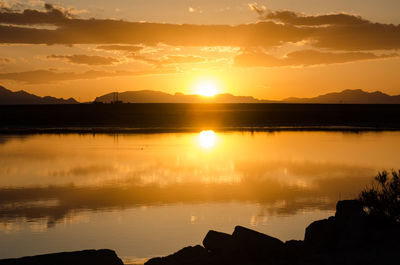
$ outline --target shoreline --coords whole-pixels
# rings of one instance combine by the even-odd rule
[[[197,104],[166,104],[98,105],[72,105],[0,106],[0,133],[106,133],[133,133],[186,132],[206,130],[227,131],[237,130],[242,131],[282,131],[286,130],[311,131],[369,131],[400,130],[400,105],[310,105],[230,104],[226,105],[210,104],[201,105]]]
[[[147,128],[111,127],[57,127],[53,128],[49,127],[28,127],[0,128],[0,135],[24,135],[47,134],[128,134],[148,134],[171,133],[197,133],[206,130],[211,130],[222,133],[227,132],[239,132],[252,133],[265,132],[269,133],[282,132],[338,132],[349,133],[388,132],[400,132],[400,127],[372,127],[350,126],[264,126],[262,127],[193,127],[179,128],[151,127]]]

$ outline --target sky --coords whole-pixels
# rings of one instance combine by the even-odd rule
[[[73,97],[81,101],[92,101],[98,96],[114,91],[157,90],[173,94],[177,92],[188,94],[199,93],[200,84],[207,84],[219,92],[275,100],[291,97],[310,97],[346,89],[362,89],[370,92],[378,90],[391,95],[400,94],[400,59],[399,55],[400,41],[400,0],[265,0],[261,1],[225,0],[116,0],[112,1],[98,0],[43,1],[39,0],[0,0],[0,85],[14,91],[22,90],[42,96]]]

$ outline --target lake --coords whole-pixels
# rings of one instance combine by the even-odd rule
[[[400,132],[334,132],[312,131],[250,132],[229,132],[205,130],[200,132],[137,134],[58,134],[0,135],[0,259],[53,252],[78,250],[92,248],[112,248],[126,261],[139,262],[150,257],[170,254],[186,246],[200,244],[209,229],[231,233],[236,225],[242,225],[284,240],[303,239],[305,227],[313,221],[334,214],[336,200],[354,198],[367,185],[378,171],[400,168],[399,146]]]

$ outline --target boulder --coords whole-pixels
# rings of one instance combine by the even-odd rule
[[[209,254],[206,249],[199,245],[194,246],[186,247],[175,253],[166,257],[161,257],[153,258],[147,261],[145,265],[195,265],[209,264]]]
[[[284,243],[278,239],[244,227],[240,226],[236,226],[232,235],[236,244],[237,251],[239,252],[241,256],[248,256],[257,259],[269,259],[278,256],[282,254]]]
[[[337,247],[345,249],[361,247],[365,242],[367,226],[366,217],[361,201],[357,200],[345,200],[337,202],[336,209],[335,220],[337,229],[338,237]]]
[[[209,231],[203,241],[204,248],[198,246],[191,248],[186,248],[166,258],[151,259],[146,265],[259,265],[263,264],[276,265],[306,265],[360,264],[369,265],[377,264],[384,265],[398,264],[399,243],[400,233],[400,225],[373,219],[365,214],[360,201],[348,200],[338,202],[336,207],[337,211],[335,215],[326,219],[313,222],[306,229],[304,241],[291,240],[284,243],[278,239],[241,226],[236,226],[232,235],[214,231]]]
[[[283,253],[283,249],[284,243],[278,239],[258,232],[241,226],[236,226],[232,235],[211,230],[207,234],[203,241],[203,245],[210,253],[214,262],[218,260],[217,265],[222,263],[218,261],[228,261],[228,263],[233,264],[239,263],[243,264],[248,261],[262,261],[271,260]]]
[[[72,252],[66,252],[33,256],[13,259],[6,259],[0,260],[0,265],[73,265],[86,265],[90,264],[101,265],[123,265],[122,260],[118,258],[118,257],[114,251],[106,249],[100,250],[88,250]]]
[[[232,235],[235,241],[237,241],[240,248],[258,248],[269,249],[274,251],[278,250],[282,248],[284,244],[281,240],[253,230],[240,226],[236,226]]]
[[[286,256],[299,256],[304,254],[305,252],[305,246],[304,241],[298,240],[289,240],[284,243],[284,251]]]
[[[234,240],[233,241],[233,236],[225,233],[219,232],[212,230],[210,230],[207,234],[203,241],[203,245],[207,250],[212,252],[215,253],[225,253],[234,252],[236,249],[236,244]]]
[[[363,206],[361,201],[357,200],[343,200],[337,202],[336,209],[335,217],[338,222],[345,222],[350,219],[363,217],[365,214],[363,210]]]
[[[357,200],[344,200],[338,202],[336,206],[336,212],[335,216],[328,219],[316,221],[307,227],[304,240],[307,245],[312,247],[317,250],[323,250],[337,248],[348,249],[361,247],[364,243],[367,229],[366,224],[366,216],[361,202]]]
[[[307,246],[312,248],[316,250],[321,250],[333,248],[336,246],[338,239],[338,233],[334,217],[329,217],[331,218],[315,221],[306,228],[304,241]]]

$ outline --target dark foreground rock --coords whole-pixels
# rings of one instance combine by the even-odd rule
[[[372,219],[366,215],[360,202],[352,200],[338,202],[335,215],[327,219],[316,221],[309,225],[306,229],[304,241],[291,240],[284,243],[278,239],[237,225],[232,235],[215,231],[209,231],[203,241],[203,246],[187,247],[167,257],[150,259],[145,265],[222,265],[226,264],[235,265],[256,264],[285,265],[329,265],[342,264],[351,265],[355,264],[370,265],[386,265],[399,264],[400,260],[398,256],[400,252],[400,226]]]
[[[236,226],[232,234],[223,233],[211,230],[207,234],[203,241],[203,246],[197,245],[193,247],[187,247],[169,256],[150,259],[145,265],[285,265],[386,265],[399,264],[400,242],[400,226],[386,221],[375,219],[366,215],[360,202],[351,200],[338,202],[335,215],[327,219],[315,221],[306,228],[304,240],[292,240],[283,242],[278,239],[241,226]],[[124,265],[113,250],[86,250],[82,251],[58,253],[13,259],[0,260],[0,265]]]
[[[100,250],[88,250],[72,252],[68,252],[49,254],[18,258],[16,259],[6,259],[0,260],[0,265],[123,265],[122,260],[118,258],[118,257],[114,251],[105,249]]]
[[[187,247],[169,256],[165,257],[160,257],[149,260],[146,264],[151,265],[163,264],[167,265],[178,264],[197,264],[207,264],[210,260],[210,253],[206,249],[199,245],[192,247]]]

